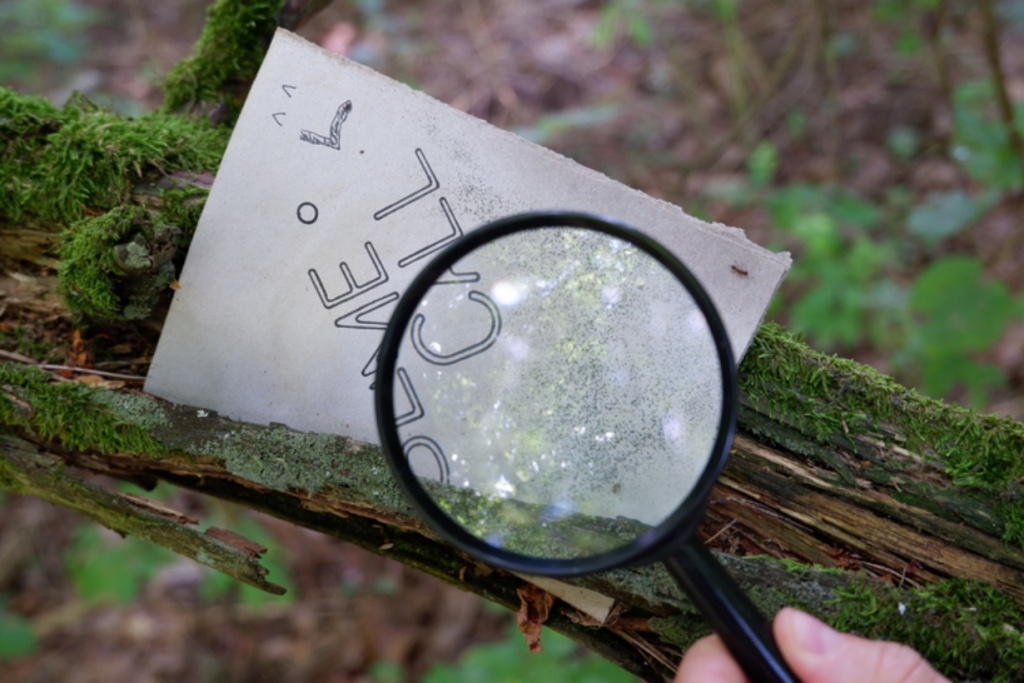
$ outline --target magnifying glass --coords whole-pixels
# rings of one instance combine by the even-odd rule
[[[566,577],[661,560],[719,635],[752,681],[796,681],[772,638],[770,624],[708,550],[694,538],[711,488],[725,464],[735,428],[737,397],[736,366],[723,323],[704,288],[679,260],[653,239],[627,225],[588,214],[549,212],[517,215],[481,226],[449,245],[419,273],[398,303],[379,351],[375,395],[378,429],[387,458],[401,487],[430,524],[452,544],[491,565],[526,574]]]

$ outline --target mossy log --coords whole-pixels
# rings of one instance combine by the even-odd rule
[[[955,680],[1024,680],[1024,425],[925,398],[863,365],[815,352],[778,326],[766,325],[758,333],[741,366],[741,426],[730,461],[712,497],[701,536],[721,542],[723,532],[738,539],[745,557],[722,555],[722,559],[767,615],[786,603],[804,607],[843,629],[909,643]],[[35,495],[81,512],[123,533],[139,535],[271,592],[258,562],[262,549],[227,531],[199,532],[194,520],[138,497],[101,487],[84,475],[91,471],[138,482],[163,480],[237,502],[355,543],[512,608],[524,579],[482,565],[446,546],[423,525],[399,494],[376,447],[336,436],[234,422],[196,408],[172,405],[133,389],[100,389],[69,381],[25,363],[0,363],[0,488]],[[78,99],[62,109],[0,88],[0,268],[27,262],[48,267],[59,264],[61,294],[80,320],[159,323],[159,309],[187,246],[228,135],[227,128],[283,2],[219,0],[194,57],[172,72],[165,109],[131,122]],[[643,567],[576,579],[572,583],[613,598],[618,606],[603,624],[561,602],[548,623],[649,681],[668,677],[680,652],[708,629],[661,567]],[[321,1],[288,1],[283,16],[304,16]],[[227,60],[220,48],[245,54]]]
[[[78,470],[102,473],[134,481],[163,480],[222,497],[358,544],[511,607],[517,604],[516,590],[523,579],[484,566],[442,544],[415,515],[391,479],[379,448],[337,436],[296,432],[285,427],[236,423],[199,409],[173,405],[136,391],[98,389],[58,380],[40,369],[8,363],[0,366],[0,422],[8,433],[0,441],[0,487],[41,497],[79,511],[123,533],[135,533],[270,591],[256,563],[259,552],[241,539],[203,534],[183,515],[84,481]],[[994,514],[969,491],[947,488],[945,499],[922,506],[893,498],[868,470],[883,472],[905,492],[918,492],[943,475],[937,470],[907,465],[907,456],[872,442],[873,460],[829,447],[830,454],[847,462],[837,470],[821,463],[826,447],[772,421],[784,434],[776,440],[741,432],[721,484],[711,500],[712,515],[703,532],[711,535],[721,522],[746,527],[745,534],[795,561],[759,557],[721,558],[767,614],[786,604],[801,605],[841,627],[876,637],[896,638],[920,649],[955,679],[1019,679],[1024,659],[1021,582],[1024,552],[998,539]],[[663,679],[682,650],[708,629],[660,567],[646,567],[575,579],[571,583],[613,598],[619,605],[609,623],[600,624],[568,605],[561,605],[551,623],[649,681]],[[893,579],[885,582],[864,572],[834,568],[855,554],[859,563]],[[976,520],[949,521],[961,505],[968,505]],[[748,408],[745,424],[769,418]]]

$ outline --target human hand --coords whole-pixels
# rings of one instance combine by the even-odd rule
[[[812,616],[792,608],[783,608],[773,622],[774,637],[787,663],[801,682],[809,683],[948,683],[947,679],[936,672],[916,651],[902,644],[869,640],[837,631]],[[750,683],[718,637],[713,635],[696,642],[685,655],[675,678],[675,683]]]

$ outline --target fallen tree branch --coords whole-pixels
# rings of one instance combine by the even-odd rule
[[[94,389],[68,382],[54,383],[37,368],[0,364],[0,419],[18,435],[4,439],[0,485],[69,504],[56,481],[33,479],[25,472],[41,463],[75,491],[86,491],[71,506],[102,521],[85,488],[62,465],[133,480],[162,479],[264,511],[291,522],[347,540],[510,606],[516,605],[515,590],[524,580],[482,565],[439,542],[402,498],[377,447],[334,435],[299,433],[280,425],[262,426],[234,422],[200,409],[173,405],[137,392]],[[841,627],[871,636],[897,639],[918,648],[953,678],[988,677],[1019,669],[1023,659],[1020,612],[1004,594],[1013,592],[1012,579],[1021,575],[1022,555],[1009,548],[985,557],[998,543],[975,538],[976,550],[960,548],[955,537],[945,539],[951,555],[935,554],[961,573],[961,580],[933,582],[943,575],[931,569],[918,570],[919,589],[908,582],[884,582],[860,572],[821,568],[765,557],[721,558],[763,611],[769,615],[785,604],[801,605]],[[918,528],[921,520],[931,519],[937,531],[948,530],[938,515],[903,504],[908,527],[878,527],[873,518],[887,519],[864,505],[855,485],[852,499],[828,479],[836,476],[803,456],[741,435],[711,506],[719,520],[725,510],[751,535],[794,557],[806,546],[821,554],[842,535],[864,539],[864,557],[869,557],[878,534],[896,545],[917,538],[938,548],[938,537]],[[647,680],[659,680],[670,673],[658,660],[671,661],[708,628],[660,566],[650,566],[579,578],[569,583],[615,599],[630,628],[591,624],[572,606],[559,602],[552,623]],[[72,430],[55,424],[70,414],[84,422]],[[148,507],[123,503],[124,510],[154,515]],[[777,501],[769,496],[781,485],[786,489]],[[1002,594],[984,583],[991,581],[1003,588]],[[959,643],[954,656],[948,643]],[[936,641],[937,630],[949,636]],[[925,568],[933,558],[922,557]]]

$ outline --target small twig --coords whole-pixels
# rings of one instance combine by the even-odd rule
[[[720,536],[727,531],[737,523],[737,519],[735,517],[727,524],[722,528],[707,539],[704,542],[707,546]]]
[[[662,650],[637,634],[627,630],[613,629],[612,631],[639,650],[645,657],[658,663],[670,670],[674,670],[678,663],[678,655],[671,658]]]
[[[38,365],[38,362],[31,358],[15,352],[0,349],[0,358],[2,358],[26,364]]]
[[[979,4],[982,16],[985,52],[989,67],[991,71],[999,111],[1011,145],[1018,159],[1018,163],[1024,165],[1024,140],[1017,129],[1012,103],[1009,96],[1006,84],[1006,77],[1001,58],[999,28],[996,17],[994,0],[983,0]]]
[[[89,368],[78,367],[65,365],[41,363],[27,356],[14,352],[0,349],[0,358],[34,366],[47,371],[66,372],[66,371],[83,374],[88,374],[113,379],[144,382],[147,377],[136,375],[118,373]]]
[[[51,364],[36,364],[41,369],[51,371],[68,371],[76,373],[94,375],[112,379],[117,379],[129,381],[145,381],[146,377],[142,376],[111,372],[89,368],[85,368],[72,366]]]
[[[837,59],[831,44],[834,34],[828,3],[824,0],[815,0],[815,6],[818,23],[820,46],[820,55],[825,77],[827,123],[831,133],[825,138],[832,173],[838,178],[840,172],[841,160],[840,147],[842,143],[842,109],[840,99],[840,89]]]
[[[111,361],[105,361],[95,362],[92,366],[98,369],[111,369],[119,367],[130,367],[140,365],[148,365],[152,362],[152,357],[139,357],[139,358]]]
[[[764,98],[751,107],[751,112],[748,117],[739,119],[726,135],[715,142],[713,147],[694,163],[688,164],[683,173],[707,169],[732,171],[736,168],[719,169],[719,165],[730,148],[744,137],[744,132],[755,126],[762,136],[773,127],[777,119],[792,109],[792,103],[797,101],[809,89],[810,85],[801,86],[803,71],[803,64],[797,71],[795,75],[783,83],[786,73],[797,57],[798,50],[803,38],[809,31],[809,19],[804,17],[790,40],[784,53],[773,65],[767,85],[762,89],[766,94]],[[753,145],[744,145],[749,150]],[[793,95],[789,96],[791,91],[797,91]],[[759,125],[757,118],[762,118]]]
[[[896,587],[901,587],[905,584],[909,584],[915,588],[919,588],[924,584],[907,575],[905,568],[902,573],[884,564],[862,560],[860,563],[861,567],[870,570],[874,570],[879,577],[885,574],[891,575],[895,579],[899,579],[899,583]]]
[[[939,85],[944,101],[948,107],[952,107],[953,101],[950,71],[943,45],[943,33],[949,16],[948,9],[948,0],[940,0],[932,12],[926,15],[926,23],[924,32],[928,39]]]

